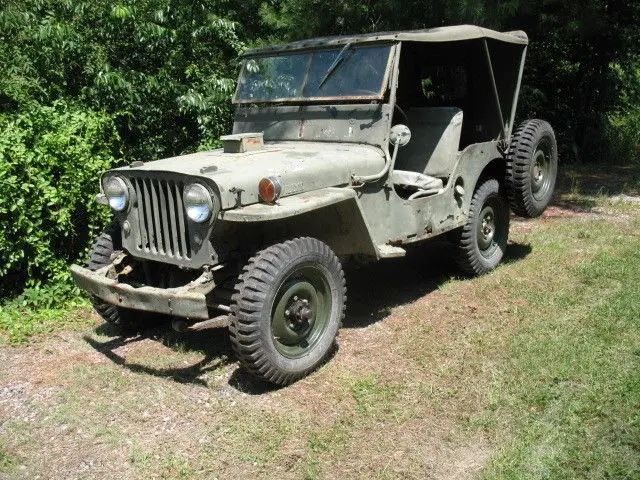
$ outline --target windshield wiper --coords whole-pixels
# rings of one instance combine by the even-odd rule
[[[347,43],[342,49],[339,53],[334,61],[331,65],[326,72],[319,85],[318,89],[322,88],[322,87],[326,82],[337,70],[339,66],[343,63],[346,58],[347,52],[351,52],[352,43]]]

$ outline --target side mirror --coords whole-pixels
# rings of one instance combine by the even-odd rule
[[[410,142],[411,136],[411,132],[409,128],[405,125],[401,124],[397,124],[392,127],[390,131],[390,135],[389,139],[391,144],[400,147],[404,146]]]

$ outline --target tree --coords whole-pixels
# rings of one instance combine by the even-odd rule
[[[34,1],[14,1],[0,11],[1,44],[0,63],[11,74],[0,80],[0,107],[4,113],[18,112],[32,100],[47,105],[60,98],[72,98],[95,110],[105,110],[114,116],[127,158],[146,160],[193,150],[205,139],[215,138],[229,126],[229,100],[236,74],[236,57],[245,46],[237,34],[237,24],[218,15],[219,3],[211,0],[192,2],[184,0],[150,0],[116,4],[102,0],[91,2],[84,0],[38,0]]]

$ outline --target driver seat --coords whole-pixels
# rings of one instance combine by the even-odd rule
[[[419,192],[423,195],[427,195],[439,193],[443,188],[443,179],[438,178],[422,174],[418,172],[414,172],[394,169],[391,175],[391,180],[393,184],[402,188],[408,190],[412,193]]]
[[[394,170],[391,177],[392,182],[402,188],[420,192],[425,195],[437,193],[443,189],[443,179],[450,176],[455,163],[459,147],[462,128],[463,112],[458,107],[420,107],[407,110],[407,117],[412,134],[412,140],[399,151]]]

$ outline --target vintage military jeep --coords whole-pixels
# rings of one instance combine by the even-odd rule
[[[542,214],[553,194],[557,168],[557,147],[552,127],[542,120],[529,120],[513,129],[528,39],[524,32],[499,33],[471,25],[423,30],[313,39],[245,52],[234,101],[236,108],[233,134],[222,138],[225,148],[144,163],[138,162],[103,174],[100,199],[112,208],[115,221],[95,242],[88,267],[71,267],[76,282],[93,296],[96,308],[106,321],[125,326],[150,313],[172,315],[175,328],[185,330],[228,326],[234,351],[250,373],[275,384],[287,384],[308,374],[330,355],[345,311],[346,287],[341,261],[350,258],[377,260],[404,255],[406,246],[443,234],[458,245],[459,264],[466,274],[482,274],[494,268],[503,258],[509,230],[510,211],[529,218]]]

